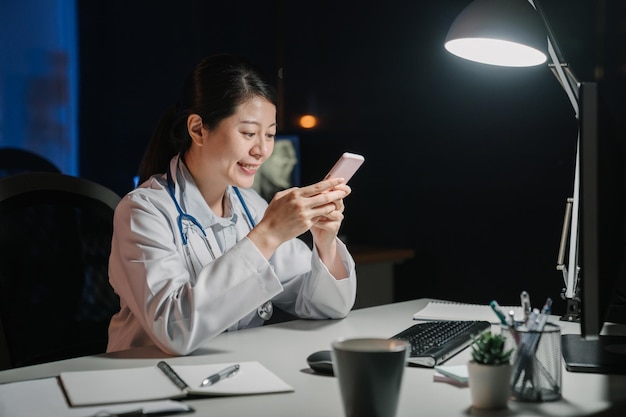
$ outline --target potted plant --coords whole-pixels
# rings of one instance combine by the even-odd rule
[[[510,361],[513,348],[507,349],[505,336],[488,331],[475,336],[471,348],[472,359],[468,364],[468,379],[473,407],[484,409],[506,408],[510,393],[511,365]]]

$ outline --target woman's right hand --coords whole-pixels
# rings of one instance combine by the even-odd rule
[[[248,234],[248,238],[255,244],[268,260],[281,243],[298,236],[309,230],[320,218],[333,212],[337,208],[336,203],[346,197],[349,193],[349,188],[343,187],[335,190],[335,187],[345,182],[342,178],[333,178],[300,188],[296,187],[277,192],[267,208],[263,218],[252,231]]]

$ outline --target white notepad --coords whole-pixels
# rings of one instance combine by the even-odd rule
[[[473,320],[488,321],[493,324],[501,324],[497,316],[489,305],[457,303],[452,302],[430,301],[425,307],[414,314],[412,319],[419,320]],[[510,310],[514,311],[516,321],[524,321],[524,313],[521,306],[501,306],[502,311],[508,314]]]
[[[188,390],[182,390],[172,382],[164,372],[156,366],[136,368],[84,371],[62,372],[59,376],[71,405],[76,406],[181,398],[189,395],[210,396],[230,396],[293,391],[294,389],[258,362],[241,362],[239,372],[235,376],[221,380],[213,385],[200,387],[200,383],[208,376],[216,373],[233,364],[211,364],[170,366],[188,386]]]
[[[460,365],[439,365],[434,368],[437,372],[455,380],[462,383],[467,383],[469,375],[468,374],[468,369],[466,364],[462,364]]]
[[[56,377],[39,379],[0,384],[0,416],[15,417],[78,417],[116,415],[125,413],[136,412],[141,409],[144,415],[174,415],[193,412],[193,408],[179,401],[169,400],[150,401],[100,405],[81,407],[72,407],[67,403],[66,398]]]
[[[434,371],[433,380],[436,382],[445,382],[461,387],[468,387],[468,372],[466,363],[461,365],[443,365],[435,366]]]

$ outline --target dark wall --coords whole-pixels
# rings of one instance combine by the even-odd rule
[[[364,154],[367,162],[351,182],[353,193],[348,200],[343,231],[349,243],[414,248],[417,257],[396,267],[396,299],[428,296],[483,303],[497,297],[501,303],[517,303],[519,291],[526,289],[539,301],[550,295],[557,302],[563,281],[555,268],[566,198],[572,193],[577,122],[565,93],[547,67],[517,69],[492,67],[463,61],[445,52],[442,45],[449,25],[470,0],[451,0],[431,2],[369,1],[359,3],[315,2],[307,6],[295,1],[169,1],[129,2],[116,0],[79,2],[81,73],[81,175],[107,185],[122,194],[130,190],[142,152],[161,113],[175,100],[184,74],[203,56],[220,51],[245,55],[275,76],[283,66],[285,79],[277,80],[281,93],[280,132],[301,135],[302,183],[318,181],[344,149]],[[623,64],[626,54],[619,22],[626,20],[626,11],[620,1],[546,0],[543,4],[562,49],[581,81],[595,79],[597,67],[603,67],[603,80],[608,87],[611,111],[621,115],[625,109]],[[302,131],[294,125],[298,115],[310,112],[319,115],[321,122],[316,130]]]

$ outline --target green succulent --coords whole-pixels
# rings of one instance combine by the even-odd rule
[[[505,347],[506,338],[500,334],[491,333],[491,331],[487,331],[473,337],[473,342],[471,346],[472,350],[472,358],[476,363],[488,365],[500,365],[510,363],[510,359],[513,351],[513,348],[506,350]]]

